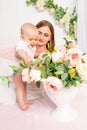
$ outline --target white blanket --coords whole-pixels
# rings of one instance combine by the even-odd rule
[[[15,86],[12,82],[8,88],[8,86],[4,86],[2,82],[2,80],[0,80],[0,103],[11,104],[17,103],[16,102],[15,88],[14,86]],[[13,61],[1,58],[0,59],[0,75],[3,75],[8,76],[12,75],[13,72],[12,71],[9,66],[9,65],[13,64]]]

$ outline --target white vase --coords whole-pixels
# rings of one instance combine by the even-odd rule
[[[49,90],[45,89],[45,91],[48,96],[56,105],[56,109],[54,109],[51,113],[51,117],[58,121],[65,122],[67,122],[75,120],[78,116],[78,112],[72,108],[71,104],[77,93],[78,88],[76,87],[71,87],[69,88],[64,88],[59,91],[56,93],[50,92]]]
[[[44,96],[44,88],[42,84],[41,84],[40,88],[36,87],[35,88],[28,84],[27,87],[27,99],[30,100],[36,100]]]

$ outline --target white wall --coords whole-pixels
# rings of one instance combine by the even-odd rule
[[[19,40],[20,32],[20,28],[21,24],[23,24],[25,22],[33,22],[31,23],[35,24],[41,20],[45,19],[48,20],[54,25],[55,31],[56,44],[60,44],[64,42],[64,40],[62,38],[66,35],[63,28],[59,27],[56,23],[55,19],[51,16],[47,10],[43,12],[38,12],[38,11],[35,7],[29,6],[31,7],[25,5],[26,0],[0,0],[0,10],[1,8],[0,13],[0,46],[14,44]],[[75,5],[76,0],[55,0],[55,3],[62,6],[62,7],[66,8],[68,5],[69,9],[70,12]]]
[[[87,1],[84,2],[84,15],[85,15],[85,32],[86,32],[86,43],[87,43]],[[87,44],[86,45],[87,45]],[[86,46],[87,47],[87,46]],[[87,49],[87,48],[86,49]]]
[[[81,49],[85,52],[87,52],[87,8],[86,4],[87,6],[87,1],[83,0],[78,0],[77,7],[78,5],[78,11],[77,9],[78,13],[78,44]]]

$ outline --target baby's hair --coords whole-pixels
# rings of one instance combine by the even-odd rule
[[[26,33],[29,28],[33,30],[33,29],[37,29],[37,27],[31,23],[24,23],[21,27],[20,31],[22,35],[23,34]]]

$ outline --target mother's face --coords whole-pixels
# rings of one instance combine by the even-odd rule
[[[49,42],[48,41],[52,40],[51,39],[51,32],[48,26],[44,26],[39,28],[38,27],[39,34],[38,45],[42,45],[40,46],[45,45]]]

